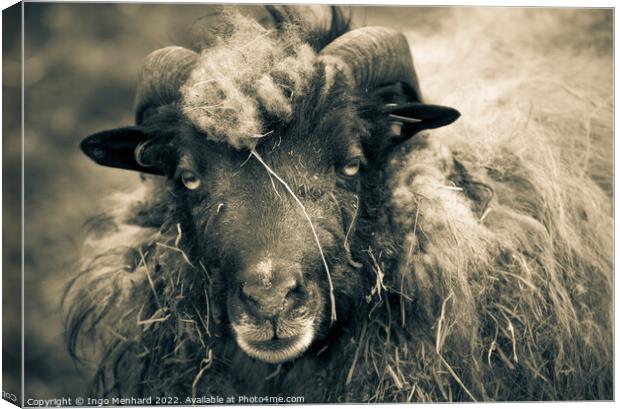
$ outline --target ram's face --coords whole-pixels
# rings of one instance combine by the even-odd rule
[[[455,109],[423,104],[406,38],[395,30],[379,27],[367,27],[347,32],[330,7],[325,20],[310,20],[293,30],[302,21],[293,13],[282,31],[270,31],[245,18],[232,16],[225,37],[216,39],[214,47],[197,52],[175,45],[154,51],[147,57],[140,78],[136,101],[136,126],[119,128],[92,134],[81,143],[82,150],[98,164],[166,176],[174,197],[169,215],[182,225],[187,253],[213,270],[218,270],[225,284],[228,316],[236,342],[248,355],[271,364],[296,358],[326,332],[331,321],[344,315],[352,300],[360,299],[361,283],[349,251],[355,233],[362,186],[366,185],[366,175],[380,169],[389,149],[420,131],[449,124],[459,116]],[[340,31],[340,36],[328,44],[309,46],[302,38],[330,37]]]
[[[358,281],[355,271],[348,262],[348,244],[354,231],[354,218],[360,205],[358,192],[366,161],[362,147],[362,136],[366,131],[351,101],[344,97],[336,99],[319,112],[316,108],[316,93],[296,100],[294,118],[286,127],[273,127],[257,146],[254,154],[247,150],[238,150],[221,143],[208,141],[203,133],[190,126],[184,126],[176,148],[176,168],[170,172],[170,182],[194,238],[193,250],[209,268],[219,271],[226,283],[228,316],[236,342],[248,355],[263,361],[274,363],[292,359],[303,353],[316,337],[320,337],[329,325],[332,312],[332,293],[341,309],[343,295],[350,293]]]

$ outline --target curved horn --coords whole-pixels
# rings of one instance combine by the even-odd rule
[[[146,109],[168,104],[178,100],[180,96],[180,88],[187,79],[198,58],[198,54],[184,47],[170,46],[155,51],[147,56],[139,76],[135,105],[135,120],[138,125],[143,121]]]
[[[336,39],[321,51],[320,58],[327,66],[331,66],[344,73],[353,86],[360,90],[369,91],[379,85],[400,82],[406,84],[416,100],[422,102],[422,97],[408,42],[402,33],[395,30],[383,27],[363,27],[346,33]],[[326,86],[331,86],[329,80]]]

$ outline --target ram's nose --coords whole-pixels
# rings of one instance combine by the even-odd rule
[[[255,318],[263,320],[274,319],[281,315],[299,308],[306,300],[306,291],[303,283],[299,265],[282,262],[278,263],[270,261],[265,263],[259,263],[244,274],[246,278],[241,287],[240,298],[246,311],[252,314]]]

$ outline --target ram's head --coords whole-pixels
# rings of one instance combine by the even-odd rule
[[[351,257],[351,248],[363,246],[364,236],[357,228],[360,218],[367,217],[363,191],[376,182],[391,149],[422,130],[447,125],[458,117],[457,110],[423,103],[407,40],[401,33],[382,27],[366,27],[348,31],[340,15],[332,9],[307,17],[290,8],[271,8],[278,29],[270,30],[239,14],[224,14],[213,38],[203,42],[209,46],[197,52],[183,47],[165,47],[147,56],[137,90],[136,125],[97,133],[82,141],[83,152],[102,165],[160,175],[166,179],[174,199],[168,206],[184,232],[187,255],[218,273],[226,295],[228,320],[238,346],[249,355],[265,362],[282,362],[299,356],[314,342],[324,339],[334,321],[343,322],[350,308],[366,291],[361,265]]]

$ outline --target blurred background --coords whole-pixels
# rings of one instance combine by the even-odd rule
[[[74,271],[73,265],[80,243],[80,229],[87,218],[102,211],[102,199],[112,192],[131,188],[138,183],[139,174],[96,166],[80,153],[78,143],[85,137],[100,130],[132,124],[135,85],[142,60],[151,50],[173,44],[188,44],[189,25],[201,16],[209,13],[211,6],[191,4],[64,4],[26,3],[25,8],[25,244],[25,397],[53,398],[81,395],[90,376],[86,369],[74,363],[65,351],[60,301],[63,290]],[[422,37],[441,26],[453,9],[443,8],[362,7],[354,9],[355,22],[413,29]],[[612,50],[612,13],[605,12],[590,19],[609,35],[602,47]],[[9,152],[19,153],[19,140],[7,141]],[[5,167],[18,163],[15,158],[5,160]],[[12,326],[18,328],[18,316]],[[3,319],[11,321],[6,311]],[[16,88],[20,84],[4,84]],[[5,227],[11,221],[5,218]]]

